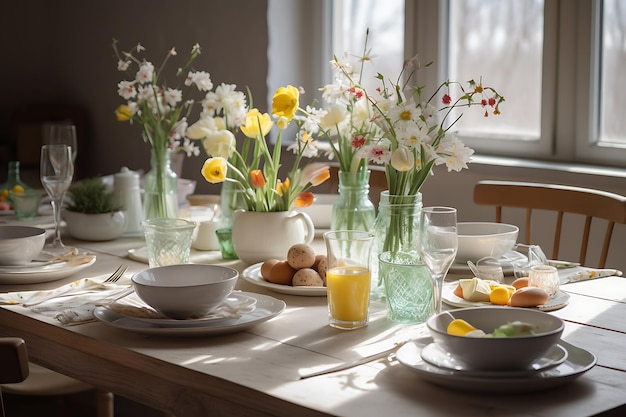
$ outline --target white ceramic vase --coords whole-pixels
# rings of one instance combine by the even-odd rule
[[[67,230],[71,236],[77,239],[89,241],[104,241],[116,239],[124,233],[126,225],[126,218],[123,211],[116,211],[107,213],[91,214],[64,210],[63,217],[67,225]]]
[[[238,257],[245,263],[249,265],[271,259],[286,259],[288,250],[292,245],[300,243],[310,244],[314,240],[315,229],[311,218],[305,213],[295,211],[267,212],[254,212],[242,210],[236,210],[233,215],[232,241]]]

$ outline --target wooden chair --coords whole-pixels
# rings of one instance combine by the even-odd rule
[[[585,221],[578,262],[585,265],[592,221],[593,218],[603,219],[608,222],[598,263],[599,269],[605,266],[615,223],[626,224],[626,197],[613,193],[592,189],[562,185],[521,182],[499,181],[489,181],[485,180],[477,183],[474,190],[474,203],[481,205],[496,206],[496,222],[502,222],[502,207],[526,208],[524,244],[531,244],[531,221],[534,210],[545,210],[557,212],[552,259],[558,259],[564,214],[569,213],[585,216]]]
[[[29,373],[28,359],[25,342],[20,338],[0,338],[0,384],[11,383],[18,383],[23,381],[28,377]]]

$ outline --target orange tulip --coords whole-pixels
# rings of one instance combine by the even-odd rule
[[[314,196],[313,193],[309,192],[302,192],[295,198],[294,203],[295,206],[300,208],[305,207],[311,206],[312,205],[314,200]]]
[[[312,186],[317,186],[321,184],[330,178],[330,173],[329,166],[325,166],[313,172],[309,181],[310,181]]]
[[[252,185],[256,188],[262,188],[265,184],[266,182],[262,171],[258,169],[254,170],[253,169],[250,173],[251,181]]]

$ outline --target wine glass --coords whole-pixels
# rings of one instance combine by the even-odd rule
[[[77,152],[77,138],[75,125],[68,123],[46,123],[43,128],[43,145],[67,145],[71,147],[72,161],[75,164]]]
[[[72,147],[65,145],[44,145],[41,149],[40,176],[43,187],[51,199],[53,209],[55,228],[54,238],[52,242],[44,247],[43,251],[53,256],[57,256],[66,252],[70,249],[64,245],[61,239],[59,227],[60,221],[60,210],[64,195],[71,183],[74,171],[74,167],[72,157]]]
[[[419,245],[418,249],[424,263],[430,269],[434,283],[433,291],[435,312],[437,314],[441,312],[442,300],[442,291],[443,281],[456,256],[458,246],[457,229],[457,209],[448,207],[425,207],[421,209]]]

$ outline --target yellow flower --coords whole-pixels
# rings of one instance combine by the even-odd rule
[[[131,119],[133,114],[131,107],[127,105],[121,105],[115,110],[116,116],[118,121],[127,121]]]
[[[223,182],[226,177],[227,166],[227,162],[225,158],[221,157],[214,157],[206,160],[204,163],[201,171],[204,178],[209,182],[214,184]]]
[[[269,114],[265,113],[261,114],[258,109],[254,108],[249,111],[246,116],[245,120],[245,124],[240,127],[245,136],[249,138],[257,138],[260,134],[264,137],[268,134],[272,127],[273,123]],[[259,123],[261,128],[261,132],[259,132]]]
[[[272,102],[272,114],[279,117],[285,117],[289,121],[291,121],[299,105],[299,92],[296,87],[289,85],[286,87],[280,87],[275,91]]]

